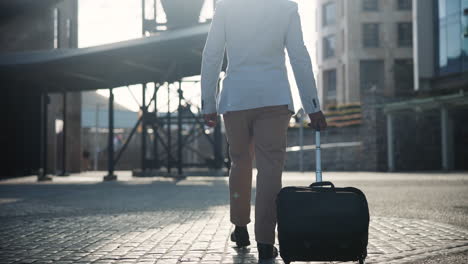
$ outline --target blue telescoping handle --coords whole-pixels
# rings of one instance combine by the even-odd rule
[[[322,177],[321,160],[321,153],[320,134],[320,130],[316,130],[315,133],[316,154],[316,182],[322,182]]]

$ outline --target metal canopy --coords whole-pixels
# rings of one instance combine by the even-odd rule
[[[389,113],[399,111],[415,109],[416,108],[421,110],[439,108],[443,106],[459,106],[468,104],[468,95],[465,94],[463,90],[459,92],[454,94],[441,96],[437,96],[426,98],[421,98],[398,102],[390,103],[379,105],[379,107],[382,107],[385,113]]]
[[[158,35],[93,47],[76,49],[62,49],[0,54],[0,78],[6,89],[46,90],[50,92],[65,91],[77,91],[92,90],[130,85],[148,82],[173,82],[187,76],[199,75],[202,52],[209,28],[209,24],[201,24],[193,27],[159,33]]]

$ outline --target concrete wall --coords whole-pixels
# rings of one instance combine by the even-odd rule
[[[58,25],[57,25],[59,40],[58,46],[63,48],[70,47],[77,47],[77,0],[66,0],[54,6],[42,8],[37,8],[20,11],[16,14],[2,19],[0,25],[0,52],[7,52],[52,49],[54,48],[54,9],[58,8]]]
[[[395,166],[397,170],[442,170],[441,143],[440,110],[437,109],[422,112],[408,111],[404,111],[394,114],[394,121],[397,125],[394,132],[395,136],[394,146],[395,150]]]
[[[8,177],[24,175],[30,175],[36,172],[40,165],[40,115],[41,111],[40,104],[40,95],[36,93],[29,93],[26,95],[19,94],[18,91],[11,89],[4,89],[2,93],[2,102],[0,105],[2,115],[0,117],[2,121],[2,132],[3,144],[2,149],[4,153],[2,160],[2,170],[0,170],[0,177]]]
[[[78,48],[78,0],[67,0],[63,1],[56,6],[58,9],[58,19],[59,17],[58,33],[59,41],[58,48]]]
[[[35,10],[35,12],[25,12],[13,17],[8,18],[7,20],[0,23],[0,47],[0,51],[5,52],[9,52],[31,50],[52,49],[54,37],[53,32],[53,15],[51,9],[46,9],[42,10]]]
[[[328,147],[327,145],[334,143],[343,143],[345,138],[346,138],[345,142],[362,143],[362,137],[360,133],[360,125],[343,128],[329,128],[321,133],[321,139],[322,149],[321,153],[322,161],[322,169],[329,171],[353,171],[360,170],[362,163],[360,157],[363,150],[362,145],[343,147]],[[299,169],[300,151],[291,151],[286,154],[285,170],[290,171],[298,171]],[[303,158],[303,169],[306,171],[315,171],[316,167],[315,158],[315,149],[313,150],[305,150]],[[288,131],[288,146],[299,146],[299,128],[290,128]],[[315,131],[309,128],[304,128],[304,145],[315,145]]]
[[[77,92],[78,93],[67,93],[67,125],[67,137],[66,141],[67,147],[67,168],[68,172],[81,172],[81,160],[82,156],[81,139],[81,93]],[[63,114],[63,107],[62,112]]]
[[[389,98],[376,94],[364,93],[361,94],[362,106],[362,120],[363,120],[360,132],[362,139],[363,150],[360,157],[361,163],[361,170],[368,171],[388,171],[387,160],[387,138],[386,127],[387,129],[386,119],[381,105],[389,101]]]

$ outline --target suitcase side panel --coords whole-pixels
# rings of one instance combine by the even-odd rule
[[[286,187],[280,193],[277,198],[278,236],[280,243],[280,253],[283,259],[308,261],[313,260],[319,261],[336,260],[356,260],[366,255],[366,251],[368,240],[369,215],[367,202],[362,192],[354,188],[336,188],[334,192],[328,188]]]

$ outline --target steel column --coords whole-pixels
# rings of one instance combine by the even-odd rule
[[[48,105],[49,97],[47,93],[44,93],[43,102],[43,121],[43,132],[42,136],[43,136],[42,140],[43,144],[43,150],[42,169],[43,167],[42,174],[42,178],[46,177],[47,173],[48,157],[48,122]]]
[[[178,172],[178,176],[181,176],[183,172],[182,171],[183,162],[182,161],[182,146],[183,148],[182,141],[182,104],[181,106],[182,100],[182,83],[183,82],[179,81],[178,98],[178,119],[177,117],[178,123],[178,129],[177,133],[178,139],[177,162]]]
[[[143,174],[146,170],[146,165],[145,167],[146,159],[146,141],[147,136],[146,121],[146,114],[147,110],[146,103],[146,84],[145,82],[142,86],[142,108],[141,106],[142,114],[142,123],[141,121],[142,127],[141,148],[141,170]]]
[[[171,122],[170,103],[170,87],[168,82],[167,87],[167,97],[168,95],[167,102],[167,138],[168,144],[167,142],[168,148],[167,168],[167,171],[169,175],[171,172],[171,150],[172,152],[171,145]]]
[[[448,109],[445,107],[441,107],[441,134],[442,168],[444,170],[449,170],[453,169],[453,145],[452,124],[450,118]]]
[[[109,118],[108,123],[108,174],[104,177],[104,181],[112,181],[117,179],[117,177],[114,173],[114,109],[113,105],[114,101],[113,89],[111,87],[109,90],[110,94],[109,98],[108,117]]]
[[[387,155],[388,171],[395,171],[394,149],[394,144],[393,119],[393,114],[389,113],[388,112],[386,116],[387,122]]]
[[[62,140],[62,170],[60,174],[58,175],[63,176],[68,176],[66,167],[67,155],[67,149],[66,145],[67,139],[67,126],[68,122],[67,113],[67,94],[64,90],[63,95],[63,121]]]
[[[160,127],[156,124],[156,126],[153,126],[153,151],[154,155],[153,166],[154,168],[159,169],[160,167],[158,153],[158,142],[157,138],[159,137],[158,128]],[[153,93],[154,107],[154,111],[156,123],[158,121],[157,99],[157,92],[160,86],[156,84],[155,83],[154,95]],[[155,4],[156,6],[156,1]]]
[[[120,159],[122,155],[126,149],[139,125],[140,125],[142,121],[142,117],[140,117],[137,121],[136,125],[133,127],[130,133],[130,134],[124,144],[121,148],[117,154],[117,155],[114,160],[114,164],[117,164]]]
[[[96,171],[98,170],[99,152],[100,152],[98,140],[99,121],[99,114],[100,104],[98,104],[96,105],[95,124],[94,143],[95,144],[94,165],[94,170]]]
[[[41,168],[38,174],[38,181],[48,181],[52,179],[47,176],[48,152],[48,124],[47,126],[48,118],[48,111],[49,97],[47,91],[43,91],[41,95],[41,124],[41,159],[40,157],[41,164]]]

